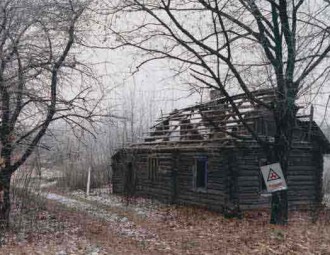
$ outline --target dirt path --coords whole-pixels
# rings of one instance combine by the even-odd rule
[[[38,212],[31,221],[35,221],[36,225],[31,230],[24,234],[10,233],[5,245],[0,248],[0,254],[54,254],[58,255],[75,254],[88,254],[92,255],[109,254],[162,254],[165,250],[169,248],[165,243],[160,241],[158,235],[151,230],[143,226],[142,221],[146,221],[155,205],[141,201],[138,204],[126,206],[124,201],[115,196],[108,196],[103,188],[101,196],[98,190],[100,196],[92,196],[86,198],[82,192],[70,193],[66,195],[62,195],[55,193],[42,193],[38,195],[38,199],[44,197],[47,201],[45,210]],[[147,252],[150,247],[156,247],[157,253]],[[52,224],[57,226],[52,228]]]
[[[142,221],[151,216],[151,204],[147,205],[145,204],[133,205],[129,206],[119,200],[121,199],[116,196],[109,196],[103,200],[96,196],[85,197],[82,192],[76,193],[65,196],[54,193],[49,193],[45,195],[47,200],[53,201],[61,204],[69,209],[73,209],[79,212],[82,212],[95,219],[106,223],[112,230],[112,232],[118,235],[131,238],[136,241],[151,242],[157,245],[159,245],[166,249],[167,247],[165,243],[160,241],[159,235],[144,227],[141,223]]]

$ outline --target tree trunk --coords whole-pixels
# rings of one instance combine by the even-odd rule
[[[286,225],[288,221],[288,203],[287,190],[280,191],[272,193],[271,213],[271,217],[270,224]],[[288,135],[281,132],[280,138],[278,139],[275,138],[275,146],[274,151],[276,162],[280,163],[283,174],[286,182],[287,182],[287,175],[288,169],[289,159],[291,148],[291,141],[289,144],[288,141],[290,141],[284,138]],[[292,138],[287,138],[290,139]]]
[[[286,191],[281,191],[275,192],[272,194],[271,211],[271,218],[270,223],[272,224],[283,225],[287,225],[288,219],[288,206],[287,191],[285,190]]]
[[[9,216],[11,204],[10,199],[10,186],[11,176],[6,169],[2,169],[0,173],[0,223],[0,232],[2,228],[3,229],[8,228],[9,224]]]
[[[292,100],[283,100],[283,98],[278,106],[277,112],[275,114],[275,118],[277,127],[276,132],[273,151],[272,149],[270,155],[272,163],[280,163],[281,168],[283,172],[284,177],[287,184],[287,176],[289,164],[289,160],[291,151],[292,143],[293,131],[295,127],[297,108],[294,104]],[[288,221],[288,201],[287,190],[280,191],[272,193],[271,211],[271,217],[270,224],[286,225]],[[288,98],[292,98],[289,95]]]

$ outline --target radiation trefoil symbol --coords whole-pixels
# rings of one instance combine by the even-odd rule
[[[277,180],[281,179],[281,178],[271,167],[270,169],[267,180],[268,182]]]

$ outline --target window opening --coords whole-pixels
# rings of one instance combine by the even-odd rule
[[[148,179],[153,181],[157,179],[158,175],[158,158],[157,158],[154,156],[148,158]]]
[[[197,189],[201,188],[204,189],[207,187],[207,178],[208,172],[207,170],[208,162],[207,158],[200,158],[196,159],[196,168],[195,166],[196,171],[196,175],[195,184]]]

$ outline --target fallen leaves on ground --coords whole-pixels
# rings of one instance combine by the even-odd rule
[[[108,197],[98,194],[88,200],[76,195],[72,197],[68,195],[70,199],[78,199],[83,206],[73,208],[54,201],[49,202],[45,210],[41,210],[33,216],[33,228],[7,234],[6,243],[0,250],[0,254],[55,254],[59,255],[72,254],[89,254],[93,255],[104,254],[259,254],[330,254],[330,212],[324,211],[316,223],[311,222],[310,212],[291,212],[289,226],[276,226],[268,224],[269,216],[267,212],[263,211],[246,213],[242,219],[226,219],[221,214],[193,207],[156,205],[147,200],[136,200],[128,206],[116,196],[108,194]]]

